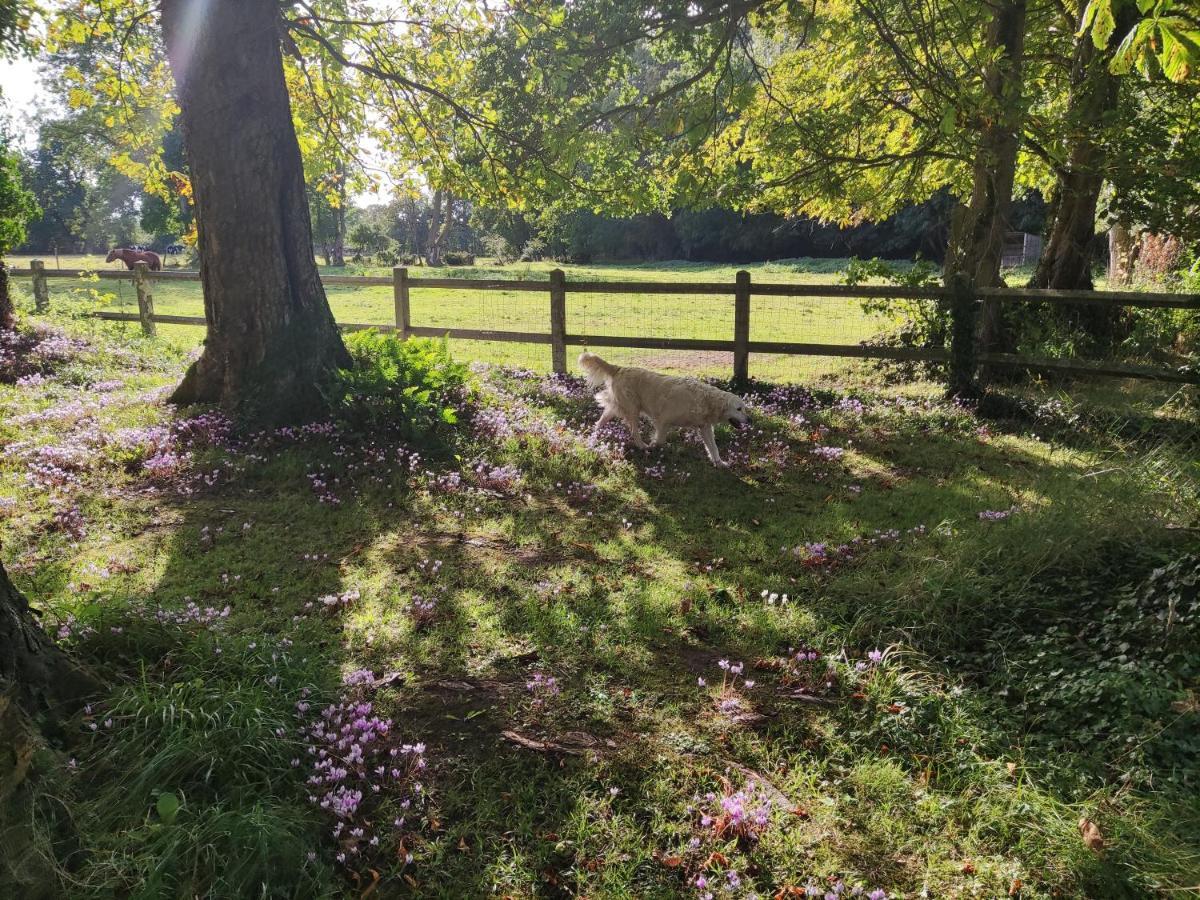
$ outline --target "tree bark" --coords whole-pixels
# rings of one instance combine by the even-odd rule
[[[428,266],[440,266],[442,261],[442,249],[441,245],[442,231],[443,195],[442,190],[438,190],[434,192],[431,208],[431,212],[425,256]]]
[[[453,225],[453,197],[440,190],[434,191],[426,253],[426,260],[430,266],[440,266],[443,260],[445,242]]]
[[[0,330],[12,330],[16,324],[14,308],[10,291],[10,284],[7,267],[3,260],[0,260]]]
[[[321,283],[312,250],[312,233],[301,160],[284,79],[280,46],[282,19],[276,0],[162,0],[162,29],[177,88],[193,190],[208,334],[202,354],[172,396],[175,403],[219,402],[243,416],[277,423],[311,417],[323,406],[321,384],[334,369],[350,364]]]
[[[346,236],[346,202],[345,167],[344,163],[338,165],[338,173],[339,177],[338,192],[339,204],[333,209],[334,221],[334,239],[330,263],[334,266],[342,267],[346,265],[344,253]]]
[[[0,802],[4,801],[25,779],[35,752],[42,742],[31,720],[37,718],[54,730],[54,724],[78,710],[88,697],[99,691],[99,682],[54,644],[36,620],[34,612],[25,598],[12,583],[0,562]]]
[[[1135,235],[1125,223],[1119,220],[1110,227],[1108,234],[1109,253],[1108,270],[1108,280],[1111,286],[1128,286],[1132,284],[1136,262],[1140,244]]]
[[[1072,132],[1069,142],[1067,163],[1056,172],[1054,213],[1048,227],[1046,245],[1029,287],[1071,290],[1090,290],[1093,286],[1092,271],[1096,210],[1103,182],[1106,151],[1096,137],[1118,106],[1119,79],[1109,70],[1109,54],[1097,49],[1089,33],[1077,39],[1072,66],[1070,95],[1068,101],[1067,120]]]
[[[15,698],[23,710],[32,716],[47,712],[56,714],[74,711],[98,686],[98,682],[55,644],[35,619],[35,613],[24,596],[14,586],[0,562],[0,692]]]
[[[968,204],[956,209],[945,266],[946,281],[965,278],[971,288],[1001,286],[1000,268],[1004,237],[1007,231],[1024,110],[1022,92],[1026,0],[1001,0],[990,24],[986,38],[987,46],[998,49],[997,59],[984,74],[984,88],[993,109],[987,111],[973,165],[972,195]],[[1002,327],[999,304],[995,300],[983,303],[979,325],[979,342],[983,349],[994,349],[999,343]]]

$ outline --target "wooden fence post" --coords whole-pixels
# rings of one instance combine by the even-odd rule
[[[550,323],[553,373],[566,374],[566,296],[565,273],[560,269],[555,269],[550,274]]]
[[[30,262],[35,312],[44,313],[48,311],[49,303],[49,295],[47,282],[45,274],[45,263],[38,258]]]
[[[133,273],[133,279],[136,290],[139,313],[139,319],[143,333],[148,336],[156,336],[156,326],[153,318],[154,314],[153,298],[148,277],[148,268],[146,262],[135,262]]]
[[[393,272],[394,305],[395,327],[401,341],[407,341],[410,336],[410,305],[408,275],[407,267],[394,267]]]
[[[733,376],[735,385],[739,388],[745,388],[749,382],[748,367],[749,352],[751,277],[749,272],[742,270],[736,273],[736,282],[734,320],[734,349]]]

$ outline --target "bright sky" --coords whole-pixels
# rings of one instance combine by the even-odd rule
[[[43,89],[35,60],[23,59],[13,60],[0,60],[0,103],[11,122],[14,135],[26,148],[31,148],[36,142],[36,129],[31,120],[32,114],[38,103],[46,104],[50,101]]]
[[[19,58],[15,59],[0,59],[0,115],[10,123],[12,133],[17,142],[27,150],[35,149],[37,139],[37,126],[35,114],[40,107],[45,118],[47,114],[51,117],[61,114],[58,101],[43,89],[36,59]],[[388,193],[386,188],[380,193],[365,192],[352,197],[352,203],[362,206],[384,201]],[[369,165],[378,165],[378,148],[367,146],[362,149]]]

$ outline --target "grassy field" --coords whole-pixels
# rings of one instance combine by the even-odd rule
[[[568,331],[583,334],[711,339],[733,338],[733,297],[650,294],[568,294]],[[547,281],[550,269],[562,267],[568,279],[618,281],[711,281],[733,283],[736,271],[744,267],[756,281],[782,283],[838,283],[846,267],[845,259],[800,259],[742,266],[686,263],[576,266],[546,262],[412,270],[414,277],[506,278]],[[859,300],[757,297],[751,301],[751,339],[855,345],[896,327],[899,322],[884,315],[865,313]],[[413,325],[549,332],[548,295],[516,292],[413,289],[411,306]],[[131,283],[93,280],[83,283],[51,279],[52,303],[64,308],[100,307],[136,311],[136,295]],[[394,320],[391,287],[329,286],[326,293],[338,321],[388,324]],[[732,354],[607,349],[603,353],[617,362],[700,374],[729,376]],[[550,351],[546,346],[456,340],[454,350],[462,358],[549,371]],[[752,370],[759,378],[782,380],[845,372],[848,363],[835,358],[758,356],[752,358]],[[203,316],[199,282],[164,282],[153,285],[156,313]],[[194,345],[201,337],[200,328],[164,326],[163,336],[181,346]],[[105,264],[101,256],[63,256],[62,268],[121,268],[121,263]],[[390,275],[390,269],[368,265],[322,270],[339,274]],[[28,258],[12,258],[12,266],[27,266]],[[27,280],[17,282],[28,292]]]
[[[889,385],[868,370],[814,392],[760,386],[753,396],[755,428],[717,437],[733,468],[715,471],[692,439],[646,454],[629,451],[620,430],[593,437],[594,403],[580,381],[480,368],[453,426],[413,444],[391,433],[334,426],[235,436],[217,414],[165,405],[190,348],[61,313],[9,357],[0,388],[0,534],[8,567],[54,634],[112,686],[40,757],[24,802],[0,824],[0,895],[27,897],[799,897],[807,890],[890,897],[1184,897],[1200,883],[1200,620],[1197,616],[1197,395],[1113,382],[1102,390],[1031,387],[995,399],[982,413],[944,402],[933,383]]]

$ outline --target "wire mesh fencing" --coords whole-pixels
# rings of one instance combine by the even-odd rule
[[[573,371],[579,350],[587,348],[619,364],[708,377],[745,377],[780,382],[844,377],[863,367],[900,369],[904,375],[949,375],[956,386],[963,372],[1022,371],[1143,378],[1190,383],[1200,382],[1200,295],[977,289],[955,283],[944,288],[754,282],[742,271],[733,282],[569,280],[557,269],[545,280],[521,280],[412,277],[402,268],[388,276],[326,276],[326,292],[336,320],[349,329],[378,326],[409,336],[448,336],[458,359],[545,371]],[[118,321],[139,321],[148,335],[157,321],[185,330],[205,325],[199,273],[176,271],[139,275],[144,300],[152,289],[154,302],[139,306],[134,276],[119,271],[47,270],[34,260],[29,270],[14,270],[18,304],[29,308],[34,293],[52,307]]]
[[[664,346],[614,346],[605,339],[614,339],[651,345],[657,342],[664,344],[677,341],[706,342],[729,342],[734,326],[734,308],[732,295],[635,292],[571,292],[568,285],[566,312],[566,330],[572,345],[568,352],[568,369],[575,371],[575,358],[581,350],[587,349],[618,365],[634,365],[675,374],[728,378],[732,372],[733,354],[731,350],[702,347],[681,349]]]

